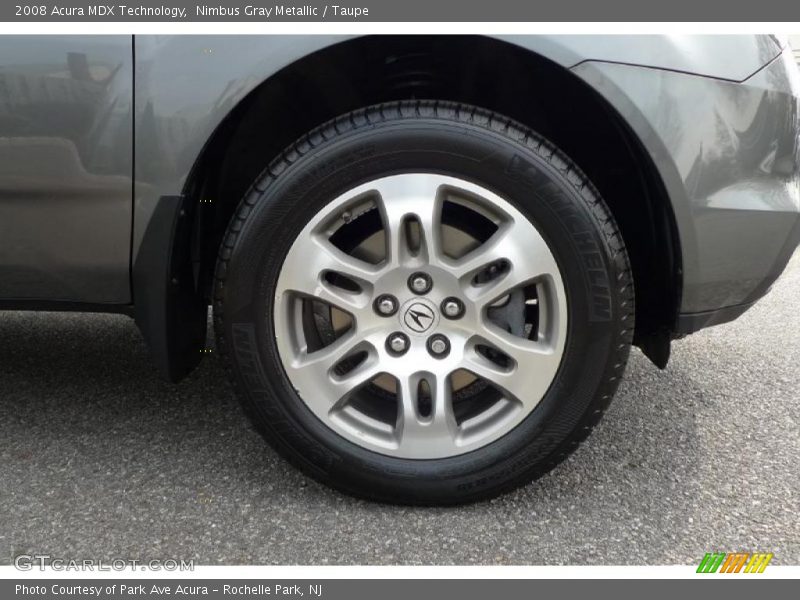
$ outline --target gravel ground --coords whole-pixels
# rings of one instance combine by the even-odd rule
[[[213,354],[189,380],[176,387],[159,381],[133,322],[125,317],[100,315],[0,313],[0,564],[21,553],[40,552],[67,558],[193,558],[199,564],[696,564],[706,551],[762,550],[775,552],[774,564],[800,564],[800,252],[769,296],[735,323],[704,331],[674,345],[669,369],[659,372],[636,350],[610,412],[588,441],[564,464],[537,483],[493,501],[454,509],[421,509],[377,505],[345,497],[303,477],[272,452],[246,422]]]

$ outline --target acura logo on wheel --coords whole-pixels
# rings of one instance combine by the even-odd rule
[[[409,306],[404,313],[404,324],[411,330],[418,333],[423,333],[432,327],[435,319],[435,316],[431,308],[419,302],[416,302]]]

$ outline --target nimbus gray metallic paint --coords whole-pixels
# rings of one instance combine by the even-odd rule
[[[499,38],[529,50],[571,69],[615,107],[651,154],[670,195],[679,230],[684,272],[683,313],[700,313],[755,300],[786,263],[789,231],[797,219],[796,180],[797,95],[799,91],[795,67],[782,57],[776,39],[766,36],[507,36]],[[295,60],[348,38],[327,36],[249,37],[173,37],[155,39],[137,36],[137,106],[163,126],[151,128],[152,140],[137,136],[137,169],[151,163],[160,169],[157,178],[139,169],[137,180],[151,184],[143,194],[137,194],[134,253],[158,196],[177,192],[207,140],[232,107],[268,77]],[[154,160],[154,147],[167,154],[169,161]],[[748,252],[748,247],[759,247],[758,253]]]
[[[264,81],[292,63],[311,54],[352,38],[348,36],[137,36],[135,41],[137,61],[136,70],[137,141],[136,148],[137,185],[134,254],[159,196],[179,193],[197,158],[214,131],[235,106]],[[566,68],[597,60],[651,65],[678,71],[698,72],[732,80],[745,79],[779,54],[779,48],[771,36],[495,36],[500,39],[536,53]]]
[[[798,151],[800,77],[788,48],[782,55],[743,83],[726,82],[668,71],[596,62],[582,64],[573,70],[621,112],[653,158],[669,194],[678,225],[683,259],[683,292],[681,313],[698,313],[755,301],[781,272],[797,244],[800,207],[800,165]]]
[[[130,302],[129,264],[130,260],[132,165],[132,41],[130,36],[4,36],[0,36],[0,299],[40,299],[101,304]]]
[[[0,44],[0,144],[9,158],[0,172],[0,297],[119,304],[130,303],[129,273],[159,197],[179,194],[204,146],[230,111],[261,83],[298,59],[350,38],[341,36],[135,36],[136,63],[131,74],[131,36],[2,36]],[[651,155],[670,197],[679,232],[683,272],[682,313],[701,313],[753,302],[781,271],[799,236],[797,180],[798,84],[796,70],[773,36],[499,36],[501,40],[531,51],[571,70],[608,100]],[[75,90],[73,102],[49,102],[22,95],[10,84],[20,75],[44,87],[58,83]],[[75,54],[113,74],[109,80],[75,73]],[[134,223],[131,237],[131,170],[135,163],[133,203]],[[135,160],[130,160],[131,130],[135,121]],[[131,112],[132,84],[135,78],[135,109]]]

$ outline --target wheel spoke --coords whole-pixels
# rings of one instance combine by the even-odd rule
[[[410,454],[426,456],[433,452],[441,452],[455,445],[458,433],[458,428],[452,406],[452,389],[449,375],[417,374],[399,379],[398,384],[399,401],[398,406],[397,438],[400,447]],[[429,416],[423,418],[419,413],[419,396],[420,382],[423,378],[427,381],[431,391],[431,411]]]
[[[309,353],[304,349],[289,366],[293,376],[306,378],[315,385],[319,386],[319,390],[329,392],[327,396],[338,400],[364,384],[377,375],[379,371],[374,346],[355,332],[351,331],[320,350]],[[361,352],[367,352],[367,358],[352,370],[342,376],[334,372],[334,367],[347,358],[354,356]],[[327,395],[320,393],[321,398]]]
[[[543,238],[529,236],[529,228],[521,227],[512,222],[505,222],[488,240],[450,266],[453,272],[462,282],[468,296],[477,304],[482,306],[495,301],[521,285],[546,275],[558,273],[557,265]],[[475,284],[472,280],[477,274],[491,267],[497,266],[497,276],[486,283]]]
[[[557,368],[560,357],[549,345],[513,335],[493,325],[484,325],[465,351],[464,368],[491,383],[509,395],[513,399],[524,405],[532,401],[537,403],[549,386],[553,373]],[[511,359],[511,364],[501,366],[479,353],[474,347],[480,344],[496,349]]]
[[[352,314],[369,307],[372,295],[373,284],[377,277],[378,269],[374,266],[348,255],[337,248],[319,234],[313,233],[308,237],[312,243],[295,245],[286,260],[284,267],[287,274],[284,285],[285,289],[326,302]],[[359,291],[350,290],[330,282],[327,278],[329,274],[343,277],[359,287]]]
[[[413,178],[387,178],[377,183],[375,188],[379,196],[378,203],[384,224],[386,239],[387,267],[394,268],[401,265],[429,263],[434,265],[440,256],[441,240],[441,201],[438,195],[441,184],[440,179],[434,176],[421,175]],[[419,249],[415,256],[411,249],[407,224],[410,218],[419,223],[420,232]]]

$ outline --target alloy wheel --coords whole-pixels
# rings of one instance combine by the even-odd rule
[[[538,229],[509,202],[489,190],[464,180],[438,174],[408,173],[380,178],[352,189],[331,201],[299,234],[285,258],[275,292],[274,324],[281,364],[303,403],[329,428],[359,446],[388,456],[417,459],[445,458],[478,449],[507,434],[537,407],[555,377],[563,354],[567,333],[567,299],[556,259]],[[360,221],[374,224],[357,246],[341,243]],[[461,214],[460,222],[446,215]]]

